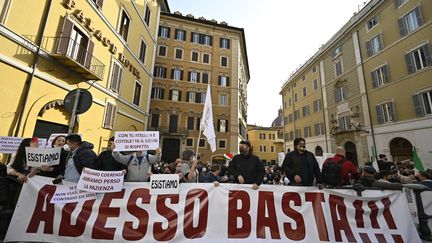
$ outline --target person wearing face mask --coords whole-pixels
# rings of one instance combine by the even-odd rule
[[[112,143],[112,151],[113,149],[112,155],[115,160],[124,165],[127,166],[127,172],[125,181],[132,182],[148,182],[150,178],[152,165],[153,165],[161,161],[161,152],[160,148],[156,148],[156,155],[147,154],[147,151],[136,151],[130,155],[122,155],[119,151],[114,151],[115,147],[115,143]]]
[[[44,176],[54,178],[61,178],[61,175],[64,174],[68,152],[63,149],[63,145],[64,146],[66,142],[66,138],[64,135],[60,135],[56,137],[55,137],[52,142],[51,144],[52,148],[61,148],[60,161],[58,165],[49,166],[45,165],[41,165],[40,170],[37,175]]]
[[[84,167],[94,169],[95,167],[95,162],[97,157],[96,153],[92,150],[94,145],[88,142],[82,140],[80,135],[76,134],[71,134],[66,137],[66,143],[63,147],[64,150],[69,152],[67,157],[66,164],[64,174],[64,178],[66,181],[77,182],[79,181],[82,170]]]
[[[258,156],[252,154],[252,149],[251,145],[249,141],[241,141],[239,146],[240,148],[240,154],[234,156],[230,162],[228,168],[230,174],[234,176],[235,182],[241,184],[252,184],[252,189],[256,190],[262,183],[265,174],[265,170],[263,165],[261,161]]]
[[[314,155],[310,152],[306,150],[306,143],[304,138],[294,138],[294,151],[287,153],[284,159],[282,166],[284,170],[292,185],[301,186],[313,186],[314,181],[316,178],[316,183],[320,186],[322,183],[322,179],[320,170],[319,165]]]

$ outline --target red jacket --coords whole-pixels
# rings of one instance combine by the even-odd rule
[[[346,182],[347,176],[349,174],[351,174],[351,178],[353,178],[358,179],[359,177],[356,166],[355,167],[354,163],[349,160],[345,160],[342,165],[341,172],[342,173],[341,178],[340,186],[347,184],[347,180]],[[332,163],[336,163],[338,162],[342,159],[346,157],[343,156],[338,154],[337,153],[334,157],[326,159],[324,163],[323,162],[323,166],[330,161],[334,162]]]

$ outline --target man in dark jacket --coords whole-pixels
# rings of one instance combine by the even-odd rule
[[[252,154],[252,150],[251,145],[249,141],[240,141],[240,154],[234,156],[234,158],[230,161],[228,169],[230,174],[234,176],[235,182],[241,184],[253,184],[252,189],[256,190],[262,182],[265,172],[264,167],[259,157]]]
[[[71,134],[66,137],[66,143],[63,148],[64,150],[69,151],[68,160],[67,158],[64,178],[65,180],[74,182],[78,182],[83,168],[85,167],[93,169],[95,168],[95,163],[97,156],[93,150],[94,145],[88,142],[82,140],[80,135],[76,134]]]
[[[108,142],[108,146],[106,150],[100,153],[96,161],[96,169],[104,171],[120,171],[124,169],[128,169],[126,168],[128,167],[115,160],[112,154],[112,149],[114,141],[114,137],[111,137]]]
[[[322,179],[318,162],[313,154],[305,149],[306,143],[304,138],[295,138],[294,141],[294,151],[290,152],[286,155],[282,165],[282,167],[285,171],[287,176],[292,184],[292,185],[303,186],[312,186],[315,178],[318,185],[322,183]]]
[[[368,187],[375,187],[380,188],[384,190],[386,189],[393,190],[401,190],[403,186],[399,183],[381,182],[377,181],[375,178],[376,169],[372,166],[365,166],[363,169],[362,177],[360,178],[360,182],[363,186]]]

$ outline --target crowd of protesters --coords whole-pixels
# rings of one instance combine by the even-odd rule
[[[148,182],[152,174],[178,174],[181,183],[213,183],[216,187],[223,183],[249,184],[255,191],[261,184],[287,186],[312,186],[336,188],[351,185],[361,185],[365,187],[374,187],[382,189],[401,189],[404,183],[418,183],[432,189],[432,170],[421,171],[415,174],[413,169],[388,161],[384,154],[380,154],[377,168],[373,167],[371,162],[366,163],[364,167],[357,167],[345,157],[345,148],[341,147],[336,148],[334,157],[326,159],[321,169],[314,154],[306,150],[306,141],[302,138],[295,138],[294,143],[294,150],[286,154],[281,166],[277,165],[265,166],[257,156],[253,154],[253,149],[249,141],[241,141],[239,145],[239,154],[227,159],[226,163],[213,164],[208,161],[201,161],[200,155],[189,149],[183,151],[181,158],[171,162],[162,161],[162,151],[158,148],[151,154],[146,151],[120,152],[115,150],[114,138],[109,139],[107,149],[98,155],[93,150],[93,144],[82,140],[81,136],[77,134],[72,134],[65,136],[61,135],[54,138],[51,144],[52,148],[61,148],[60,161],[58,165],[51,166],[43,165],[37,168],[27,166],[25,147],[39,147],[38,138],[24,138],[12,158],[0,173],[3,180],[5,176],[13,177],[16,183],[15,204],[22,184],[27,182],[34,174],[53,178],[53,183],[58,183],[64,180],[78,183],[83,167],[104,171],[122,171],[125,175],[125,181],[134,182]],[[3,201],[2,186],[7,184],[2,180],[0,186],[0,205]]]

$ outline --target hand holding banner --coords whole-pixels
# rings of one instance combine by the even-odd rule
[[[136,132],[124,131],[122,132],[115,132],[115,136],[114,140],[115,144],[115,148],[114,151],[134,151],[153,150],[159,147],[159,131],[146,131]]]

